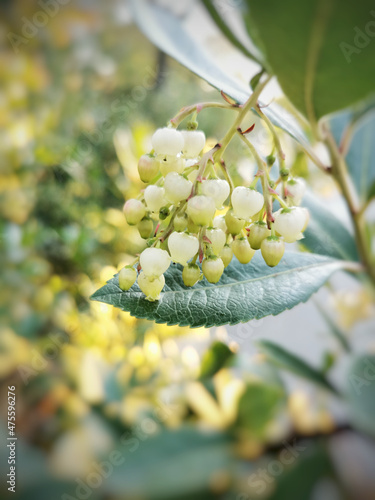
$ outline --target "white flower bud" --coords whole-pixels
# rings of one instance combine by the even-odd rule
[[[128,266],[121,269],[118,276],[119,283],[119,287],[123,290],[125,291],[130,289],[135,282],[137,278],[137,273],[135,269],[132,267]]]
[[[157,278],[163,274],[170,266],[171,259],[167,251],[161,249],[153,248],[147,248],[140,254],[140,264],[144,273],[148,278],[153,279]]]
[[[262,194],[257,191],[253,189],[247,188],[243,186],[239,186],[234,189],[232,193],[231,200],[233,208],[233,212],[236,217],[247,220],[260,211],[264,203],[264,199]]]
[[[146,239],[150,238],[152,234],[154,229],[154,225],[153,221],[149,218],[144,218],[138,223],[137,227],[141,237],[144,239]]]
[[[199,268],[196,264],[190,264],[186,266],[185,266],[182,273],[182,278],[185,285],[186,286],[191,287],[195,285],[201,278],[202,276],[201,272]]]
[[[160,170],[161,174],[165,177],[168,173],[173,172],[181,173],[184,171],[186,160],[180,156],[172,156],[168,155],[166,156],[158,156],[156,160],[157,165]]]
[[[216,216],[213,221],[213,227],[219,229],[220,229],[224,232],[228,231],[227,230],[227,228],[224,216],[220,215],[218,216]]]
[[[152,146],[156,154],[176,156],[178,154],[183,150],[184,140],[181,132],[174,129],[164,127],[166,128],[160,128],[156,130],[152,137]]]
[[[220,279],[223,273],[224,269],[224,264],[221,258],[216,257],[214,258],[204,259],[202,265],[202,269],[203,273],[207,280],[211,283],[217,283]]]
[[[234,240],[232,244],[232,249],[234,254],[238,260],[241,264],[247,264],[251,260],[254,255],[256,251],[250,247],[250,245],[247,239],[245,238],[239,238],[235,240]]]
[[[181,133],[183,137],[184,141],[183,150],[184,155],[188,158],[194,158],[198,157],[200,153],[203,149],[205,145],[206,140],[205,135],[203,131],[193,130],[182,130]]]
[[[186,211],[190,218],[192,219],[193,223],[200,226],[209,225],[213,219],[215,214],[215,204],[213,199],[206,196],[199,195],[190,198],[188,202]]]
[[[227,228],[230,234],[235,235],[239,234],[241,232],[245,225],[245,221],[234,216],[233,211],[234,210],[228,210],[225,215],[225,221]]]
[[[285,247],[284,241],[280,238],[274,236],[270,236],[262,241],[261,246],[261,252],[264,259],[266,263],[269,267],[275,267],[280,261],[284,253]]]
[[[251,224],[249,229],[248,240],[251,247],[255,250],[261,249],[261,244],[264,239],[271,235],[271,231],[268,229],[267,225],[263,222],[256,222]]]
[[[299,206],[301,202],[306,190],[306,184],[303,178],[294,178],[287,181],[286,186],[287,196],[295,206]]]
[[[162,207],[166,204],[165,193],[164,188],[153,185],[148,185],[144,192],[144,196],[146,204],[148,210],[152,212],[158,213],[161,207]]]
[[[142,155],[139,160],[138,165],[138,170],[140,178],[143,182],[147,183],[151,181],[159,172],[159,168],[155,158],[148,155]]]
[[[227,181],[220,179],[210,179],[202,182],[202,194],[209,197],[213,198],[217,209],[221,209],[225,201],[228,197],[230,193],[230,187]]]
[[[277,212],[273,214],[275,220],[274,224],[274,228],[277,233],[282,236],[286,242],[291,243],[301,238],[301,233],[305,226],[308,212],[304,209],[297,207],[290,207],[292,208],[278,210]]]
[[[177,263],[181,264],[185,266],[187,262],[194,257],[197,253],[199,249],[199,243],[198,239],[194,236],[189,235],[185,233],[179,232],[173,232],[168,239],[168,248],[171,255],[172,260]]]
[[[233,253],[232,249],[229,245],[225,245],[220,254],[220,258],[221,258],[224,264],[225,268],[229,265],[233,257]]]
[[[213,253],[218,256],[223,248],[226,242],[226,236],[224,232],[220,229],[216,229],[215,228],[211,229],[207,229],[206,232],[206,237],[211,241],[211,245]]]
[[[144,205],[140,200],[134,199],[130,199],[126,201],[126,202],[123,208],[124,213],[127,221],[129,225],[136,225],[142,220],[146,213],[146,209]]]
[[[141,272],[139,276],[137,281],[138,285],[142,292],[146,295],[146,299],[150,301],[155,301],[160,299],[160,293],[164,287],[165,281],[164,274],[154,279],[151,279],[146,276],[144,272]]]
[[[181,175],[175,172],[171,172],[166,175],[164,183],[165,195],[168,201],[172,203],[176,204],[183,200],[187,199],[191,193],[192,189],[192,182],[188,180]]]

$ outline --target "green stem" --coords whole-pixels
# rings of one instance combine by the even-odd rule
[[[221,145],[217,145],[209,151],[203,155],[199,163],[199,167],[196,180],[193,185],[192,194],[193,195],[195,195],[197,191],[197,187],[199,182],[201,182],[201,179],[206,168],[208,161],[213,160],[213,155],[219,150],[220,146]]]
[[[243,120],[250,109],[255,106],[261,93],[270,80],[272,76],[268,76],[263,83],[259,83],[249,98],[240,109],[240,111],[235,121],[224,137],[221,142],[221,147],[219,151],[215,154],[215,160],[220,160],[224,153],[228,145],[232,139],[235,135]]]
[[[240,137],[244,142],[250,150],[256,162],[258,169],[257,175],[259,175],[262,184],[263,194],[267,216],[268,226],[270,227],[274,219],[272,213],[273,204],[271,195],[270,190],[267,165],[262,159],[253,145],[245,136],[238,131]]]
[[[233,182],[231,178],[225,163],[223,159],[219,163],[221,168],[228,183],[230,187],[230,197],[231,197],[234,187]]]
[[[161,241],[165,241],[166,238],[173,232],[174,228],[173,222],[178,213],[182,211],[185,207],[187,203],[186,201],[177,206],[173,211],[170,221],[167,227],[160,238]]]
[[[280,198],[280,196],[275,193],[272,193],[272,197],[276,200],[278,201],[282,208],[287,208],[285,209],[289,208],[287,204]]]
[[[280,169],[284,168],[285,162],[285,155],[282,148],[279,136],[278,135],[275,128],[272,123],[269,119],[263,112],[259,106],[258,104],[256,108],[259,114],[263,120],[266,124],[272,136],[277,155],[279,162],[279,169]]]
[[[230,109],[238,111],[242,108],[236,106],[225,103],[213,102],[204,102],[202,103],[198,103],[182,108],[176,116],[170,120],[170,124],[174,127],[177,128],[182,121],[191,114],[195,112],[199,112],[204,109],[209,108],[213,108]]]
[[[347,166],[343,155],[339,149],[330,130],[324,127],[325,137],[325,142],[330,152],[332,161],[332,174],[340,187],[350,212],[354,227],[357,246],[362,263],[372,282],[375,286],[375,267],[373,257],[371,254],[371,250],[368,244],[366,236],[366,222],[364,217],[364,213],[361,209],[357,193],[348,172]]]

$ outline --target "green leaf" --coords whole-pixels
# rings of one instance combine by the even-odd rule
[[[293,500],[303,500],[310,499],[315,497],[314,492],[317,485],[323,479],[328,476],[333,476],[334,472],[332,464],[326,449],[322,446],[315,443],[298,442],[292,446],[286,443],[285,449],[289,451],[294,460],[291,468],[286,468],[281,476],[277,478],[274,492],[268,497],[268,500],[284,500],[290,498],[293,491]],[[319,494],[316,498],[321,498]]]
[[[368,433],[375,437],[375,421],[374,417],[375,413],[375,355],[362,355],[353,359],[349,369],[347,378],[346,397],[349,404],[349,410],[352,423],[360,430]]]
[[[124,464],[116,467],[111,476],[111,480],[106,483],[106,492],[120,498],[140,498],[155,499],[178,498],[195,498],[195,494],[204,491],[208,491],[214,474],[230,469],[233,459],[231,452],[231,440],[222,434],[200,431],[188,426],[182,426],[177,430],[164,430],[156,436],[145,436],[146,440],[141,440],[133,433],[126,440],[123,448],[119,448],[125,458]]]
[[[310,220],[304,235],[304,239],[300,240],[301,245],[314,253],[327,256],[337,259],[359,262],[359,257],[354,237],[338,218],[327,210],[327,206],[314,195],[310,192],[307,192],[304,197],[302,205],[309,209],[310,215]]]
[[[305,253],[286,253],[277,268],[269,268],[265,263],[259,251],[248,265],[242,265],[235,259],[225,271],[218,284],[212,285],[204,279],[191,288],[185,287],[182,280],[181,266],[172,264],[165,274],[166,284],[158,302],[148,302],[136,284],[126,293],[119,288],[117,275],[91,297],[95,300],[113,305],[139,318],[143,318],[170,325],[177,325],[194,327],[233,324],[261,318],[270,314],[275,315],[293,307],[299,303],[307,301],[312,294],[320,288],[333,272],[346,266],[343,262]]]
[[[282,347],[268,340],[258,341],[259,348],[266,354],[267,358],[277,366],[292,372],[335,394],[338,394],[336,390],[321,372],[317,370],[300,358],[289,352]]]
[[[213,86],[231,97],[241,104],[247,100],[250,94],[250,88],[221,69],[220,60],[215,61],[194,38],[194,34],[186,30],[182,20],[163,8],[151,3],[147,0],[131,0],[131,4],[135,22],[143,33],[161,50],[176,60]],[[276,126],[281,128],[301,144],[308,153],[314,156],[310,143],[295,117],[286,110],[276,103],[272,103],[262,110]]]
[[[234,356],[234,354],[227,345],[219,341],[215,341],[204,354],[202,359],[201,368],[200,379],[204,378],[211,377],[227,364],[230,359]]]
[[[346,111],[335,116],[330,120],[330,127],[337,144],[341,143],[343,135],[348,127],[353,127],[353,133],[346,156],[346,161],[348,169],[362,204],[375,195],[375,112],[371,112],[363,114],[359,117],[350,111]]]
[[[336,110],[342,109],[372,94],[375,88],[373,62],[375,58],[375,44],[365,31],[370,22],[375,21],[373,0],[363,0],[359,2],[341,2],[337,0],[309,0],[298,2],[294,0],[265,0],[247,0],[248,9],[246,22],[251,37],[264,54],[267,69],[276,75],[283,90],[295,106],[313,123],[321,117]],[[363,34],[357,35],[360,30]]]
[[[247,429],[254,437],[262,438],[265,430],[270,421],[274,418],[283,401],[285,402],[285,393],[280,387],[256,383],[252,383],[246,387],[246,389],[239,402],[238,409],[238,425]]]

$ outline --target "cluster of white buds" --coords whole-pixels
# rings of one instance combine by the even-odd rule
[[[215,159],[215,153],[220,150],[220,145],[203,155],[206,141],[204,132],[195,129],[194,122],[190,122],[190,129],[181,131],[171,127],[158,129],[152,137],[152,152],[140,157],[138,168],[140,177],[147,185],[138,198],[126,201],[124,211],[128,224],[137,225],[141,237],[147,240],[147,247],[140,255],[136,265],[123,268],[119,274],[119,287],[124,290],[130,289],[136,281],[148,300],[153,301],[158,300],[165,283],[164,274],[172,263],[182,265],[182,279],[185,286],[191,287],[204,277],[211,283],[217,283],[234,256],[243,264],[249,263],[257,250],[260,250],[266,264],[272,267],[279,263],[284,253],[284,242],[290,243],[300,239],[308,223],[308,211],[299,207],[305,188],[304,180],[298,179],[279,178],[279,183],[283,188],[283,201],[272,188],[268,189],[282,205],[281,209],[273,213],[263,194],[255,189],[259,176],[248,186],[234,187],[224,163],[220,160]]]

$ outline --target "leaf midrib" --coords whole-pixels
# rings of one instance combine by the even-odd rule
[[[262,281],[267,279],[272,278],[291,273],[307,270],[312,268],[323,267],[330,265],[335,265],[339,268],[343,263],[333,260],[318,264],[311,264],[307,266],[303,266],[296,268],[290,269],[280,272],[246,280],[241,281],[237,281],[230,283],[219,285],[211,286],[203,288],[187,290],[171,290],[160,293],[163,297],[168,294],[185,293],[193,294],[199,291],[215,290],[219,288],[224,288],[251,283],[251,282]],[[117,295],[114,293],[109,293],[107,294],[99,295],[94,298],[101,297],[113,295]],[[116,284],[115,285],[121,293],[124,293]],[[141,293],[140,291],[135,293]]]

